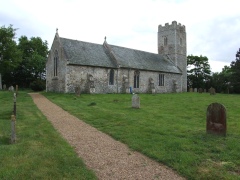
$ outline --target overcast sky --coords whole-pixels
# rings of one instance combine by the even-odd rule
[[[187,55],[193,54],[198,56],[202,55],[208,57],[212,72],[220,72],[224,65],[230,65],[231,61],[234,61],[236,52],[240,47],[240,0],[0,0],[0,26],[8,26],[12,24],[14,28],[18,28],[17,33],[17,38],[23,35],[29,37],[40,37],[48,42],[50,48],[57,28],[60,36],[67,38],[100,44],[104,42],[105,35],[109,44],[131,48],[150,52],[157,53],[157,33],[159,24],[163,25],[166,23],[170,23],[175,20],[180,23],[186,26],[187,38]]]

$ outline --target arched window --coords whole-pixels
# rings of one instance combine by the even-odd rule
[[[135,71],[134,74],[134,88],[139,88],[139,80],[140,72],[139,71]]]
[[[58,74],[58,59],[59,59],[57,50],[56,49],[54,56],[54,76],[57,76]]]
[[[110,70],[109,81],[109,85],[114,85],[114,70],[112,69]]]

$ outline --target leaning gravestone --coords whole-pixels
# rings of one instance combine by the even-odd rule
[[[132,108],[140,108],[140,98],[136,93],[134,96],[133,94],[132,101]]]
[[[213,103],[209,105],[207,109],[207,118],[206,129],[207,133],[215,134],[218,135],[222,135],[226,136],[226,111],[225,107],[221,104],[217,103]]]

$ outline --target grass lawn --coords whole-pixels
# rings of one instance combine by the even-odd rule
[[[79,159],[71,146],[62,138],[58,132],[56,132],[51,124],[36,107],[31,98],[26,91],[20,92],[17,98],[17,120],[16,124],[17,138],[17,144],[10,144],[11,125],[10,116],[12,114],[13,106],[13,93],[5,91],[0,91],[0,166],[0,179],[55,179],[83,179],[87,180],[96,178],[93,172],[87,169],[83,162]]]
[[[42,93],[49,99],[60,106],[65,110],[118,140],[126,144],[134,150],[139,151],[156,160],[174,169],[189,179],[240,179],[240,95],[235,95],[219,94],[211,96],[207,93],[200,94],[194,93],[160,94],[153,95],[149,94],[140,94],[141,104],[141,109],[135,109],[131,108],[131,99],[132,95],[128,94],[82,95],[79,98],[72,94]],[[206,134],[206,112],[208,105],[214,102],[222,103],[226,107],[227,113],[227,137],[220,137]],[[45,120],[42,115],[32,114],[40,117]],[[40,137],[45,134],[39,134]]]

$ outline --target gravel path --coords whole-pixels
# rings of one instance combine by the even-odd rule
[[[151,179],[172,179],[184,179],[175,172],[169,168],[152,160],[145,156],[137,152],[131,150],[124,144],[99,131],[75,117],[70,114],[51,102],[46,98],[44,96],[37,93],[30,93],[31,97],[33,98],[34,102],[37,106],[47,118],[60,133],[75,149],[80,158],[82,158],[87,166],[94,171],[99,179],[109,180],[126,179],[138,180],[142,179],[146,180]]]

